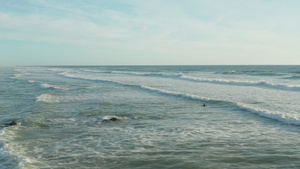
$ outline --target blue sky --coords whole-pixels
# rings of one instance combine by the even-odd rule
[[[0,0],[0,65],[8,66],[13,65],[217,65],[296,64],[300,65],[300,0],[294,0],[152,0]]]

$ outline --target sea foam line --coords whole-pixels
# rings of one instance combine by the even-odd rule
[[[36,102],[51,103],[60,103],[75,102],[89,100],[97,99],[100,98],[96,95],[85,94],[69,95],[59,95],[48,93],[44,94],[43,94],[37,97],[36,98]]]
[[[206,79],[196,78],[184,75],[184,76],[179,77],[186,80],[201,82],[212,83],[229,85],[246,86],[254,86],[272,88],[272,89],[287,90],[300,91],[300,85],[293,85],[279,84],[269,83],[265,81],[256,82],[250,81],[237,81],[233,80],[215,79]]]
[[[60,101],[60,99],[51,94],[43,94],[41,95],[36,98],[36,102],[40,102],[51,103],[59,103]]]
[[[285,124],[300,125],[300,117],[294,114],[282,112],[274,111],[258,108],[242,103],[235,102],[230,100],[220,100],[215,98],[199,97],[201,96],[185,93],[183,93],[166,90],[143,85],[132,84],[124,83],[119,81],[115,81],[106,79],[94,78],[89,78],[85,76],[72,75],[64,74],[65,76],[75,78],[90,80],[93,80],[105,82],[109,82],[127,86],[137,87],[138,88],[162,94],[174,96],[191,99],[192,100],[196,100],[208,102],[221,102],[225,103],[230,104],[239,108],[240,109],[253,113],[260,115],[260,116],[279,121]]]

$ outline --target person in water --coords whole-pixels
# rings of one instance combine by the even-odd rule
[[[204,107],[207,105],[204,103],[203,106]]]

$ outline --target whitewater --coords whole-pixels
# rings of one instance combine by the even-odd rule
[[[0,118],[0,168],[300,168],[300,144],[299,140],[300,132],[300,66],[36,66],[34,67],[20,67],[0,68],[0,101]],[[4,125],[14,120],[18,121],[17,125],[6,127]],[[119,121],[110,121],[114,116]],[[204,102],[207,106],[203,107]]]

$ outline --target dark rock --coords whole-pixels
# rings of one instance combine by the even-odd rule
[[[108,120],[112,121],[120,121],[120,119],[115,117],[113,117]]]
[[[103,119],[102,122],[116,121],[118,121],[122,120],[116,117],[113,117],[109,119]]]
[[[18,123],[18,122],[14,120],[10,123],[5,123],[4,126],[7,127],[15,125],[19,124]]]

